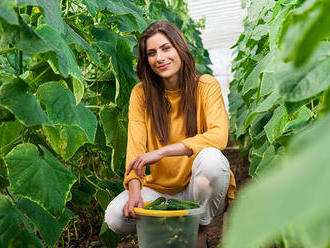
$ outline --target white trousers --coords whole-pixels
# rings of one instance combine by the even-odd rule
[[[152,201],[161,196],[168,198],[174,198],[178,199],[198,202],[204,209],[204,213],[200,217],[200,225],[208,225],[215,216],[219,215],[224,211],[226,204],[226,196],[230,179],[230,169],[228,160],[222,153],[221,151],[215,148],[206,148],[199,152],[193,162],[192,169],[192,175],[190,181],[184,190],[176,194],[171,195],[160,193],[147,187],[143,187],[141,191],[143,201]],[[136,231],[135,219],[127,218],[124,215],[122,210],[128,199],[128,191],[125,190],[113,199],[109,204],[105,212],[105,221],[111,230],[117,233],[130,234],[135,233]]]

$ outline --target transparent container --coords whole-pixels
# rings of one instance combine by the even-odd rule
[[[137,208],[133,210],[140,217],[136,222],[139,248],[188,248],[192,248],[196,247],[200,215],[204,210],[200,208],[185,210],[167,210],[165,211],[155,210],[137,209]]]

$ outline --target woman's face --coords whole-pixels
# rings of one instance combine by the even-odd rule
[[[177,80],[179,71],[181,66],[181,59],[177,51],[166,36],[161,33],[157,33],[150,37],[146,41],[146,50],[149,64],[153,71],[162,78],[168,80],[173,79]]]

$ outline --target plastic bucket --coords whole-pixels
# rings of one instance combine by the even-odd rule
[[[179,248],[187,247],[191,248],[196,247],[200,215],[204,210],[200,208],[185,210],[167,210],[163,211],[157,210],[149,210],[138,208],[134,208],[135,213],[140,217],[136,222],[139,247],[142,248],[167,248],[172,247]]]

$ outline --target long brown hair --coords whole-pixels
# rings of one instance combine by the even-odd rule
[[[147,109],[147,113],[151,118],[154,132],[161,143],[167,144],[169,140],[169,121],[168,114],[170,111],[171,106],[168,100],[165,96],[165,88],[161,78],[155,73],[153,71],[149,64],[148,60],[146,44],[147,39],[157,33],[162,33],[167,37],[177,51],[181,59],[181,66],[178,77],[179,83],[179,87],[181,94],[180,111],[184,114],[185,132],[187,137],[191,137],[197,134],[196,104],[196,100],[195,96],[199,78],[201,74],[197,70],[195,66],[195,61],[181,32],[175,25],[167,21],[156,21],[149,26],[141,35],[138,42],[138,52],[137,75],[142,82],[145,98],[145,104]]]

